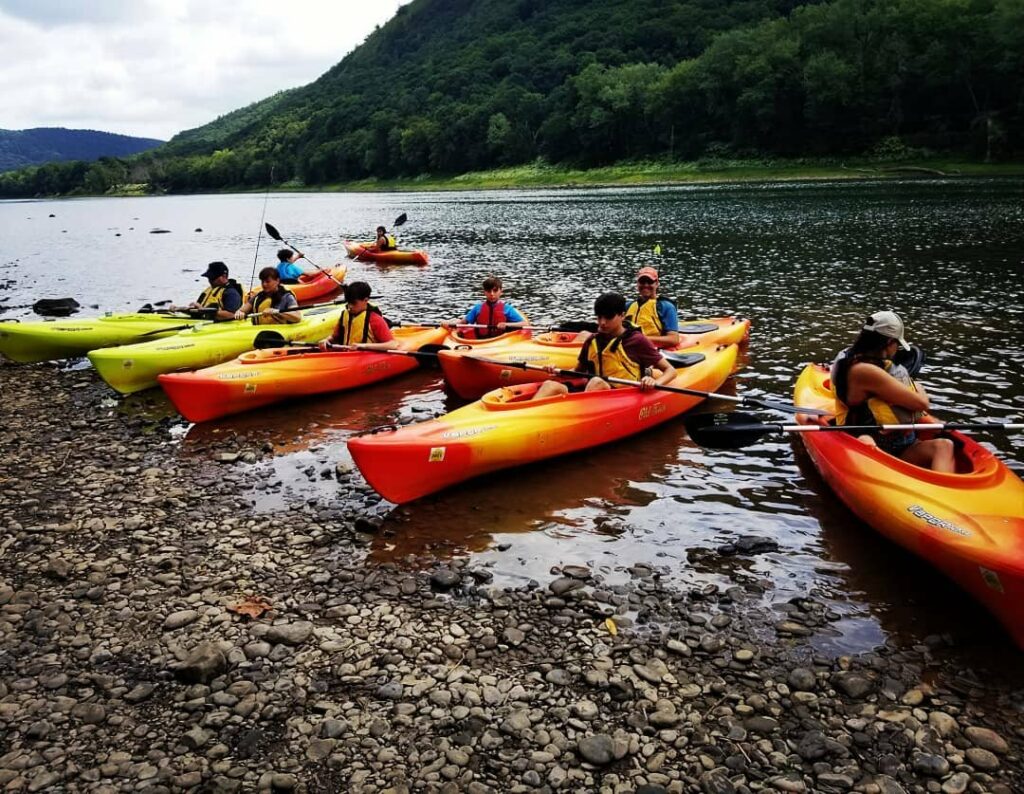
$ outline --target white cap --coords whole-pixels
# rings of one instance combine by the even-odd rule
[[[911,347],[904,337],[904,324],[900,317],[892,311],[880,311],[871,315],[863,327],[866,330],[874,331],[884,336],[897,340],[903,349],[910,351]]]

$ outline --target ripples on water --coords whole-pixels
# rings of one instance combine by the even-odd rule
[[[827,359],[851,341],[866,313],[892,307],[906,320],[909,338],[930,354],[923,378],[942,416],[1011,418],[1024,415],[1024,290],[1020,277],[1024,232],[1024,192],[1019,181],[906,182],[362,195],[270,195],[265,216],[321,266],[339,259],[341,237],[365,238],[375,226],[407,211],[410,222],[399,231],[402,245],[428,249],[432,264],[423,270],[350,263],[349,280],[368,279],[389,316],[406,320],[460,315],[478,295],[479,283],[490,272],[504,278],[507,297],[537,322],[587,318],[597,292],[628,289],[639,266],[654,262],[662,272],[662,292],[676,298],[684,316],[738,313],[754,320],[748,359],[734,387],[746,393],[788,395],[803,363]],[[675,422],[655,433],[604,449],[516,472],[513,479],[499,475],[393,511],[388,524],[396,531],[369,550],[374,560],[474,552],[507,582],[543,577],[553,562],[589,560],[613,578],[637,560],[665,566],[682,582],[760,580],[775,601],[812,593],[843,615],[837,636],[820,641],[826,651],[864,650],[892,635],[898,639],[951,629],[982,645],[995,624],[939,576],[850,517],[818,479],[799,445],[774,437],[739,452],[702,452]],[[205,262],[222,258],[241,282],[250,276],[264,195],[0,202],[0,317],[28,316],[20,306],[42,297],[68,296],[111,310],[133,309],[142,302],[197,294]],[[343,439],[352,432],[425,408],[435,412],[455,406],[433,374],[421,373],[373,389],[268,411],[263,419],[243,416],[191,430],[185,440],[233,430],[258,435],[273,425],[284,447],[264,480],[281,486],[257,497],[258,509],[275,509],[281,498],[331,500],[336,484],[301,474],[345,458]],[[747,559],[721,558],[712,550],[740,534],[767,535],[780,543],[780,552]],[[1020,473],[1024,435],[985,438]],[[272,264],[276,243],[263,239],[258,264]],[[153,227],[171,229],[171,234],[149,235]]]

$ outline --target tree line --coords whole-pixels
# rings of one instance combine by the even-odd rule
[[[54,164],[0,175],[0,196],[23,196],[104,191],[127,182],[144,182],[154,191],[183,192],[295,182],[311,185],[364,179],[448,175],[533,162],[589,167],[630,160],[689,160],[705,157],[877,155],[892,158],[922,152],[950,153],[987,160],[1019,156],[1024,146],[1024,4],[1019,0],[841,0],[801,3],[782,0],[647,0],[610,4],[595,0],[414,0],[337,66],[309,86],[280,94],[177,137],[162,148],[129,158],[107,158],[95,164]]]

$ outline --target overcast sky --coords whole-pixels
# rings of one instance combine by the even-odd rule
[[[43,127],[83,128],[165,139],[279,91],[312,82],[392,16],[406,0],[0,0],[0,129]]]

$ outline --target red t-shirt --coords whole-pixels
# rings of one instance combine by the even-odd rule
[[[369,321],[370,337],[378,342],[387,342],[393,340],[393,335],[391,330],[383,316],[376,311],[370,313],[368,323]],[[340,319],[329,341],[336,344],[343,338],[343,330],[341,326],[341,320]],[[361,343],[361,339],[349,340],[349,344],[356,344]]]

